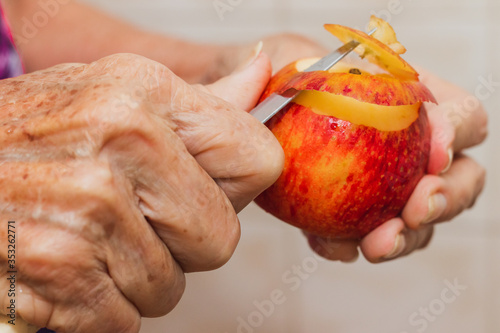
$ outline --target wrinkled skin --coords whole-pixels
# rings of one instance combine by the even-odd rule
[[[96,68],[103,69],[116,85],[114,97],[130,116],[121,119],[103,117],[121,107],[88,108],[88,131],[81,130],[79,138],[94,139],[89,151],[77,149],[76,139],[67,131],[40,146],[41,137],[17,134],[12,139],[4,133],[15,131],[6,127],[0,133],[9,143],[3,143],[2,188],[0,203],[5,213],[2,220],[13,219],[34,231],[19,238],[20,246],[31,246],[17,262],[20,271],[18,285],[24,290],[18,301],[18,314],[36,324],[73,332],[84,331],[134,332],[139,327],[139,314],[152,315],[166,313],[174,306],[182,292],[184,280],[181,270],[200,270],[221,265],[228,256],[201,251],[190,228],[185,243],[176,223],[163,223],[172,220],[193,225],[192,220],[166,216],[164,210],[147,210],[146,202],[175,200],[179,194],[178,187],[169,188],[167,199],[148,196],[139,178],[153,171],[147,171],[160,157],[175,161],[174,154],[149,153],[155,149],[146,143],[155,135],[165,135],[179,144],[167,144],[169,149],[188,151],[198,164],[194,169],[212,176],[224,191],[216,202],[232,202],[236,211],[273,181],[280,171],[278,157],[283,155],[259,125],[236,109],[205,93],[211,92],[247,110],[258,100],[247,96],[255,82],[247,82],[237,95],[229,88],[231,84],[194,88],[181,83],[161,66],[133,58],[130,64],[121,68],[111,64],[94,65],[94,79],[99,81],[103,75]],[[449,117],[449,111],[469,97],[468,93],[420,69],[422,80],[436,96],[440,105],[428,108],[433,135],[429,173],[418,185],[400,217],[386,222],[359,242],[339,242],[307,236],[312,248],[325,257],[334,260],[353,261],[360,250],[370,262],[379,262],[403,256],[427,245],[436,222],[450,220],[474,203],[484,184],[485,171],[477,162],[462,153],[464,149],[482,143],[487,133],[487,116],[480,104],[465,118]],[[328,50],[301,36],[287,34],[264,38],[264,51],[270,55],[275,71],[297,58],[324,55]],[[249,54],[255,43],[243,46],[225,48],[217,63],[191,81],[211,82],[229,73]],[[135,131],[145,128],[131,120],[149,118],[150,127],[169,129],[167,133],[143,131],[145,139],[132,141],[137,149],[135,158],[125,155],[120,147],[131,142],[126,126],[137,125]],[[200,217],[208,232],[213,224],[199,212],[203,203],[179,207],[179,211],[193,218]],[[433,193],[442,193],[448,200],[443,210],[431,212],[428,202]],[[148,284],[144,271],[159,273],[155,262],[161,262],[175,271],[162,270],[163,280]],[[215,242],[228,236],[234,223],[228,222],[212,235],[215,250],[226,245]],[[209,111],[222,104],[224,109],[239,113],[233,120],[230,112],[224,112],[222,127],[216,123]],[[48,212],[41,212],[42,194],[56,217],[62,209],[64,221],[50,220]],[[101,123],[106,131],[115,130],[115,137],[125,138],[120,143],[108,144],[113,136],[111,132],[97,139]],[[72,186],[74,197],[100,209],[75,204],[63,186]],[[53,93],[56,88],[33,83],[32,88],[43,94]],[[71,77],[70,85],[78,80],[70,68],[58,67],[59,74]],[[76,232],[77,228],[100,236],[87,241]],[[125,203],[107,208],[112,197],[128,198]],[[88,97],[94,83],[87,77],[87,83],[80,82]],[[199,254],[221,259],[209,260],[196,267]],[[29,158],[23,154],[28,146],[37,148]],[[190,104],[203,113],[184,113]],[[131,179],[133,160],[141,167]],[[20,91],[13,101],[26,99],[27,93]],[[198,115],[208,126],[194,126]],[[26,264],[23,272],[21,259],[39,264],[34,266]],[[137,86],[148,96],[142,99],[136,92]],[[57,143],[57,138],[63,138],[61,147],[47,148]],[[8,114],[2,108],[7,95],[1,94],[2,115]],[[140,112],[132,107],[135,101],[141,101]],[[196,97],[180,99],[181,91]],[[153,92],[164,90],[162,101]],[[259,83],[262,89],[267,79],[263,74]],[[32,123],[38,122],[33,108],[31,115]],[[24,147],[7,154],[8,147],[20,147]],[[148,182],[161,188],[158,178]],[[227,128],[234,119],[239,127]],[[134,295],[132,291],[138,285],[142,290]],[[132,103],[122,98],[133,94]],[[70,106],[76,112],[78,103],[73,102]],[[156,240],[153,230],[164,237]],[[128,94],[117,94],[123,88],[128,90]],[[46,174],[34,173],[38,170],[46,169]],[[69,117],[61,116],[60,121],[65,123]],[[44,223],[34,224],[33,217]],[[8,298],[1,294],[3,305]],[[254,138],[256,144],[245,144]],[[208,148],[202,144],[209,138]],[[228,221],[233,219],[219,212]],[[80,94],[75,100],[84,101]],[[455,153],[449,158],[448,149]],[[32,129],[43,130],[33,124]],[[149,215],[158,218],[156,223]]]
[[[214,269],[225,263],[234,251],[240,232],[237,213],[277,178],[282,169],[283,157],[281,148],[267,129],[243,110],[215,96],[227,94],[239,100],[241,108],[248,109],[255,103],[270,74],[269,60],[262,54],[247,68],[208,87],[187,85],[162,65],[138,56],[121,54],[102,59],[89,65],[67,64],[0,82],[0,160],[0,221],[16,220],[17,244],[17,314],[32,324],[61,332],[138,332],[141,316],[161,316],[170,311],[182,296],[185,283],[184,273]],[[0,302],[3,310],[7,307],[6,251],[1,251]],[[0,246],[7,249],[7,228],[2,223]]]

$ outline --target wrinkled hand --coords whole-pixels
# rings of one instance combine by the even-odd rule
[[[354,241],[341,242],[323,239],[307,235],[311,247],[319,254],[329,259],[350,262],[358,257],[358,247],[370,262],[381,262],[406,255],[427,245],[432,235],[434,223],[448,221],[473,205],[483,187],[485,179],[485,170],[475,161],[463,153],[464,149],[480,144],[485,139],[487,132],[487,115],[478,99],[459,88],[419,68],[422,82],[428,86],[435,96],[439,105],[430,104],[426,105],[432,129],[431,149],[427,175],[421,179],[406,205],[400,217],[387,221],[358,242]]]
[[[170,311],[182,296],[185,283],[184,272],[214,269],[225,263],[234,251],[240,232],[236,213],[277,178],[282,169],[283,157],[281,148],[268,129],[244,111],[254,105],[270,76],[269,60],[262,54],[249,66],[210,86],[190,86],[172,74],[166,67],[141,57],[122,54],[105,58],[89,65],[77,64],[63,65],[0,82],[0,186],[2,190],[0,200],[0,248],[7,249],[7,221],[16,220],[17,314],[32,324],[62,332],[138,332],[141,316],[160,316]],[[9,302],[6,251],[0,251],[0,303],[5,314]],[[219,98],[214,94],[238,103],[239,108]]]

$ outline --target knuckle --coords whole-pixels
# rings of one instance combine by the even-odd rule
[[[123,189],[118,188],[117,179],[109,165],[105,164],[98,165],[94,164],[85,167],[85,172],[77,175],[75,183],[75,197],[80,206],[75,208],[79,216],[75,217],[81,221],[76,224],[80,225],[82,236],[94,240],[104,240],[110,238],[116,228],[116,222],[122,218],[124,213],[119,209],[123,206],[124,198],[122,193]],[[104,243],[99,242],[100,246],[104,246]]]
[[[240,227],[239,222],[235,214],[233,216],[229,217],[225,223],[225,227],[223,231],[216,235],[213,244],[214,248],[212,252],[213,252],[211,259],[207,261],[206,265],[205,270],[211,270],[216,269],[222,266],[227,263],[232,256],[235,250],[240,237]]]
[[[470,166],[475,170],[470,183],[469,181],[468,185],[461,188],[456,197],[455,208],[455,216],[468,209],[472,208],[475,204],[484,187],[486,178],[486,169],[474,161],[470,160],[473,164]]]
[[[164,66],[155,61],[140,55],[129,53],[120,53],[112,55],[100,59],[89,65],[98,73],[103,72],[104,67],[106,69],[106,73],[111,74],[119,78],[130,77],[136,73],[135,71],[140,72],[147,68],[155,68],[159,66]]]
[[[204,252],[203,259],[196,263],[196,267],[193,267],[194,270],[199,271],[213,270],[222,266],[230,259],[235,250],[240,237],[240,226],[238,218],[231,204],[227,198],[223,193],[216,193],[212,198],[208,198],[208,205],[201,211],[205,211],[201,220],[196,225],[198,232],[194,234],[198,238],[191,241],[200,244],[200,249]]]
[[[133,65],[138,66],[149,63],[149,62],[153,62],[153,61],[143,56],[131,53],[121,53],[110,56],[110,59],[115,62],[119,61],[130,65],[133,66]]]
[[[126,64],[125,68],[145,68],[147,67],[156,68],[159,66],[163,67],[165,66],[153,60],[143,56],[131,53],[124,53],[120,54],[114,55],[115,61],[119,62],[118,67],[124,68],[119,64]]]
[[[88,116],[89,125],[97,129],[104,139],[115,136],[120,133],[140,131],[142,127],[148,118],[146,111],[149,107],[144,98],[145,93],[143,88],[139,86],[111,80],[98,87],[99,91],[90,91],[85,98],[91,98],[97,101],[96,105]]]
[[[93,163],[85,165],[85,171],[75,177],[75,188],[79,190],[79,195],[85,204],[96,205],[94,206],[108,208],[113,206],[117,201],[118,197],[118,193],[115,182],[115,177],[109,165],[102,163],[101,164]]]
[[[98,61],[95,64],[97,72],[101,72],[105,67],[107,73],[111,73],[116,78],[121,79],[125,79],[132,81],[149,89],[153,90],[158,87],[160,83],[164,83],[169,82],[169,79],[176,78],[176,75],[164,65],[158,62],[136,54],[117,54]]]
[[[226,222],[224,231],[219,239],[219,250],[214,263],[215,267],[219,267],[225,264],[231,257],[235,250],[240,237],[241,230],[239,221],[236,215],[233,210],[228,216]]]

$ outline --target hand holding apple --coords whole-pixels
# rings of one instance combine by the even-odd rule
[[[446,218],[451,218],[465,208],[464,202],[468,204],[476,198],[482,187],[482,182],[484,175],[481,169],[472,161],[466,158],[460,157],[446,174],[440,177],[427,175],[416,185],[421,176],[414,177],[416,187],[411,185],[405,188],[410,191],[402,196],[406,196],[400,210],[409,198],[409,200],[401,215],[405,219],[406,225],[401,218],[391,219],[374,230],[375,225],[366,215],[370,210],[365,209],[361,214],[357,216],[347,209],[350,215],[346,215],[345,210],[346,200],[340,197],[340,201],[344,200],[342,205],[337,206],[335,221],[340,228],[336,227],[332,228],[332,223],[321,222],[332,218],[332,206],[325,205],[325,196],[321,193],[322,189],[326,191],[332,186],[325,181],[326,177],[322,176],[322,186],[311,186],[307,179],[315,178],[306,175],[302,170],[307,167],[303,165],[314,163],[316,156],[322,156],[321,140],[309,144],[314,147],[308,150],[301,143],[310,139],[310,134],[296,133],[302,131],[300,124],[307,122],[315,131],[323,134],[328,131],[326,127],[316,126],[318,117],[317,113],[318,105],[317,101],[321,98],[327,103],[335,103],[331,96],[346,94],[341,90],[345,87],[344,82],[351,84],[350,86],[360,87],[360,83],[347,73],[343,77],[338,75],[329,82],[327,73],[322,75],[314,74],[314,78],[308,77],[299,79],[295,79],[295,87],[299,89],[313,89],[322,90],[330,93],[323,96],[314,91],[307,91],[308,97],[302,97],[301,101],[296,102],[302,106],[292,106],[290,112],[273,120],[270,126],[285,145],[285,149],[293,159],[285,168],[284,174],[276,184],[257,199],[257,203],[275,215],[303,229],[308,230],[310,245],[320,253],[328,258],[349,261],[357,256],[357,248],[359,244],[366,257],[371,261],[378,261],[383,257],[394,257],[408,252],[427,243],[432,233],[432,227],[427,226],[419,228],[420,223],[424,220],[435,219],[441,215],[439,204],[443,204],[445,198],[449,203],[445,213]],[[440,108],[432,107],[425,102],[427,108],[437,113],[431,116],[433,139],[431,143],[429,164],[426,154],[417,157],[429,174],[436,174],[442,171],[450,160],[447,148],[452,146],[452,136],[447,140],[436,140],[436,129],[447,130],[451,135],[452,131],[450,124],[441,124],[443,120],[437,120]],[[378,48],[368,45],[366,49],[361,51],[375,57],[375,62],[384,64],[387,71],[406,83],[415,82],[416,72],[408,65],[394,57],[388,57],[384,58],[385,54]],[[479,108],[475,112],[479,117],[470,117],[456,126],[457,130],[456,134],[460,136],[462,132],[470,132],[467,122],[472,121],[481,125],[480,129],[485,128],[486,123],[483,109]],[[479,143],[484,137],[485,130],[471,136],[471,140],[465,140],[466,146]],[[453,182],[456,191],[451,191],[442,180],[457,177],[462,181]],[[270,83],[270,91],[281,89],[285,90],[288,87],[279,87],[281,83],[276,79]],[[453,176],[456,166],[464,163],[472,164],[457,175]],[[413,97],[418,97],[423,102],[434,100],[425,93],[418,93]],[[335,167],[329,166],[331,172],[343,174],[344,170],[337,163]],[[343,120],[354,122],[346,112],[340,114],[333,114]],[[290,72],[291,66],[288,73],[279,72],[284,76],[283,81],[289,80],[296,73]],[[427,73],[424,77],[426,82],[433,88],[438,84],[435,79],[428,80]],[[315,105],[315,115],[301,113],[301,108],[313,109]],[[354,91],[353,95],[359,99],[365,98],[365,102],[375,102],[366,100],[368,94],[358,94]],[[368,221],[364,226],[360,228],[360,222],[355,228],[350,228],[354,221]],[[397,101],[397,93],[394,105],[410,105],[412,101]],[[319,164],[313,165],[310,169],[314,175],[318,175]],[[390,206],[386,203],[384,209],[374,214],[379,216],[386,212]],[[447,94],[452,96],[454,89],[449,85],[444,85],[447,89]],[[363,190],[371,191],[373,187],[369,185],[370,181],[366,181]],[[377,90],[368,85],[364,85],[360,91]],[[302,168],[300,172],[289,172],[293,167],[298,165]],[[447,102],[443,97],[442,90],[437,93],[440,102]],[[342,34],[347,35],[352,34],[352,29],[344,28]],[[395,175],[397,179],[404,176],[396,174],[387,167],[389,174]],[[378,117],[379,122],[394,125],[394,121],[388,122]],[[354,207],[363,209],[363,205],[358,200]],[[458,90],[458,97],[463,99],[466,95]],[[343,109],[351,110],[355,104],[351,104]],[[342,144],[337,135],[334,139],[337,144]],[[360,242],[359,238],[367,234],[369,230],[373,230]],[[399,45],[392,44],[390,48],[400,49]],[[337,152],[329,151],[329,155],[336,157]],[[415,151],[423,150],[417,146],[409,151]],[[290,147],[296,147],[300,152],[293,152]],[[379,80],[374,86],[379,87],[383,86]],[[419,88],[411,87],[412,92],[419,91]],[[371,161],[370,165],[376,168],[376,162]],[[338,193],[332,196],[339,202]],[[356,196],[349,197],[353,202],[357,200]],[[395,193],[399,187],[393,182]],[[438,193],[442,194],[430,197],[430,193]],[[398,199],[398,195],[392,196],[390,200]],[[367,207],[373,207],[373,201],[368,203]],[[378,127],[373,122],[367,126]],[[366,197],[361,196],[361,202],[366,201]],[[422,115],[414,124],[422,121]],[[402,165],[410,170],[413,166]],[[358,143],[364,141],[360,135]],[[438,83],[443,90],[443,82]],[[394,128],[389,130],[396,131],[401,129]],[[381,189],[375,186],[377,193]],[[423,142],[422,138],[415,141]],[[312,194],[305,195],[309,190]],[[344,212],[337,213],[343,208]],[[408,127],[404,123],[402,128]],[[350,223],[343,223],[346,219]],[[406,227],[414,229],[404,230]],[[355,116],[361,113],[356,111]],[[300,137],[294,142],[296,136]],[[303,100],[313,101],[308,103]],[[339,122],[334,122],[337,127]],[[411,196],[410,195],[414,188],[415,190]],[[406,110],[407,114],[412,110]],[[353,234],[353,230],[359,232]],[[374,150],[371,146],[372,155]],[[299,191],[303,192],[301,197]],[[414,117],[410,122],[415,121]]]
[[[404,256],[427,245],[432,235],[435,223],[449,221],[474,204],[483,187],[485,179],[485,169],[475,161],[461,152],[465,149],[478,145],[485,139],[487,131],[487,114],[480,104],[470,111],[469,117],[450,117],[450,108],[462,106],[472,96],[462,89],[420,68],[421,79],[433,93],[439,105],[427,105],[432,132],[431,149],[427,175],[421,179],[404,208],[400,217],[389,220],[371,232],[360,241],[345,241],[329,240],[307,235],[312,248],[321,255],[332,260],[353,261],[358,257],[358,247],[369,262],[379,262]]]

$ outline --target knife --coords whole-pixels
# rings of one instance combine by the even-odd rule
[[[261,103],[251,110],[250,114],[257,118],[260,122],[265,123],[270,119],[296,97],[301,92],[294,88],[290,88],[281,94],[273,93]],[[341,60],[357,47],[360,43],[354,40],[352,40],[319,60],[303,71],[305,72],[320,71],[324,71],[329,69]],[[370,35],[372,34],[377,30],[374,28],[367,34]]]

